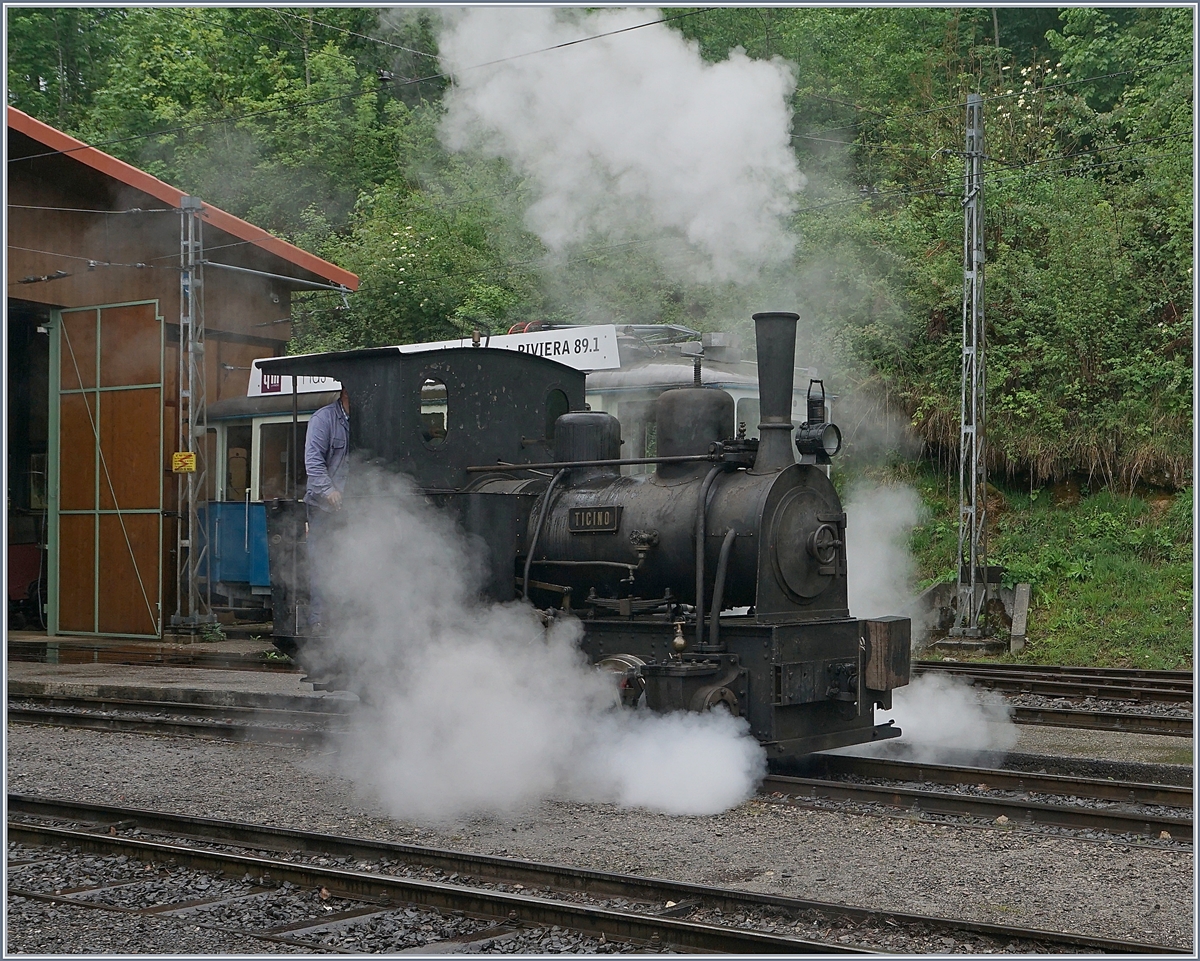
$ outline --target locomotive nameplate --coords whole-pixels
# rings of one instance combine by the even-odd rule
[[[598,506],[595,507],[571,508],[568,513],[568,528],[570,533],[575,534],[598,533],[615,533],[619,530],[622,506]]]

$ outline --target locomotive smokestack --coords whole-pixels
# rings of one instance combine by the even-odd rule
[[[795,340],[798,315],[792,312],[775,311],[755,313],[760,410],[760,443],[752,473],[766,473],[781,470],[795,463],[790,436],[793,428],[791,417],[794,371]]]

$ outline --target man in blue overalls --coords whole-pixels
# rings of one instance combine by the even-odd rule
[[[323,633],[324,597],[328,587],[332,547],[330,541],[335,515],[341,509],[348,468],[349,415],[350,405],[348,392],[343,388],[338,400],[315,411],[308,424],[305,445],[305,468],[307,476],[307,486],[304,499],[307,506],[308,528],[307,539],[310,587],[309,634]]]

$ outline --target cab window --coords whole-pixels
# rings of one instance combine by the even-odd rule
[[[445,442],[448,424],[448,395],[445,383],[439,379],[429,378],[423,382],[420,394],[420,426],[422,439],[428,447],[439,447]]]
[[[259,439],[259,496],[261,500],[292,496],[293,492],[299,498],[304,496],[307,480],[304,462],[304,449],[308,422],[298,422],[296,431],[297,443],[295,461],[296,478],[293,488],[292,423],[288,422],[261,424]]]

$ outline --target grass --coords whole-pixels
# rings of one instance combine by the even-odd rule
[[[1002,655],[1000,661],[1154,669],[1191,669],[1193,662],[1193,561],[1192,488],[1174,494],[1156,493],[1133,496],[1066,483],[1033,491],[996,487],[989,490],[989,563],[1005,567],[1005,585],[1028,581],[1033,589],[1026,648],[1016,655]],[[919,493],[926,509],[926,520],[912,532],[911,544],[921,580],[918,588],[954,578],[957,547],[957,475],[949,478],[926,465],[904,464],[875,473],[876,481],[906,483]]]

